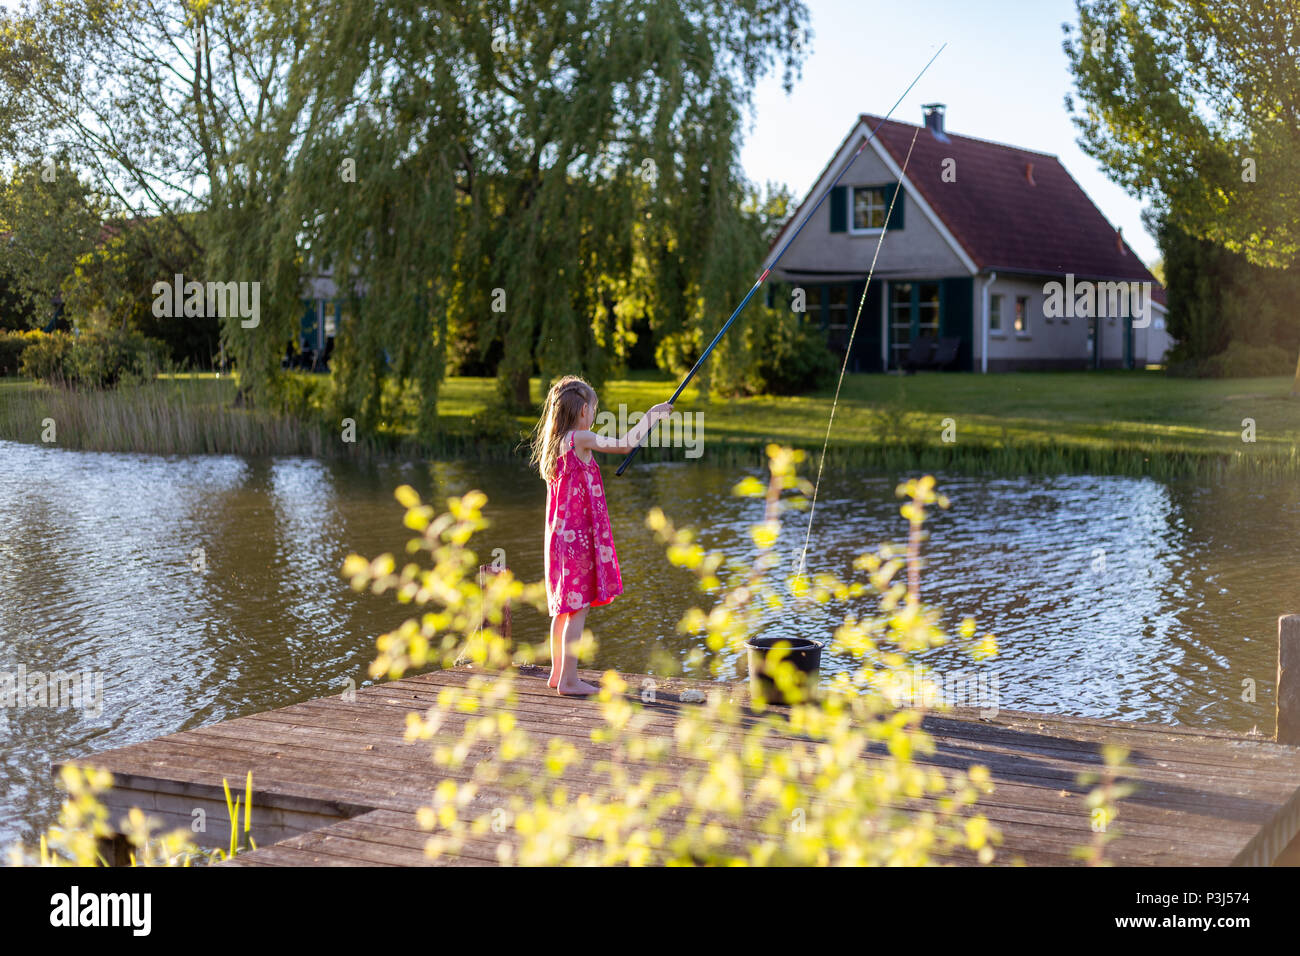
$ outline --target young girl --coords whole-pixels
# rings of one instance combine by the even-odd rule
[[[564,696],[589,696],[600,689],[577,678],[577,647],[589,608],[610,603],[623,589],[598,463],[594,461],[591,451],[625,454],[637,446],[653,426],[672,411],[669,403],[654,406],[621,440],[603,437],[590,430],[597,413],[598,399],[592,387],[576,376],[565,376],[554,383],[547,396],[541,418],[534,433],[532,461],[547,484],[547,506],[545,530],[545,572],[549,611],[552,616],[550,633],[552,669],[548,684]]]

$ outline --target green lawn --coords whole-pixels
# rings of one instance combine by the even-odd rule
[[[1300,399],[1289,399],[1291,378],[1215,380],[1173,379],[1157,371],[971,374],[855,375],[846,377],[834,422],[828,466],[948,467],[1013,473],[1047,471],[1095,471],[1166,474],[1234,466],[1299,473]],[[678,412],[702,412],[705,457],[725,463],[755,457],[769,440],[820,451],[832,405],[833,388],[807,396],[703,400],[694,386],[678,400]],[[444,383],[438,405],[446,437],[424,448],[427,452],[505,456],[513,443],[479,440],[475,431],[479,415],[495,406],[495,380],[483,378],[452,378]],[[639,374],[605,383],[600,396],[602,410],[639,412],[669,397],[676,383],[663,375]],[[234,393],[231,380],[199,375],[168,385],[196,409],[220,407]],[[0,437],[21,438],[2,404],[40,394],[41,387],[20,380],[0,379]],[[409,428],[395,422],[388,427],[388,439],[415,440]],[[1242,441],[1243,419],[1254,419],[1256,441]],[[680,450],[661,449],[648,452],[659,459],[680,456]],[[396,404],[409,412],[418,397],[409,394]],[[533,427],[531,416],[515,416],[520,431]],[[543,383],[533,380],[533,397],[540,405]],[[82,447],[103,447],[100,443],[79,444],[75,435],[67,443]],[[116,441],[130,445],[129,428]]]
[[[852,375],[845,379],[831,434],[831,446],[839,452],[827,464],[899,464],[912,457],[919,464],[942,464],[979,469],[983,464],[997,471],[1080,470],[1168,473],[1227,464],[1246,464],[1286,470],[1300,469],[1295,452],[1300,435],[1300,399],[1290,399],[1291,377],[1221,380],[1173,379],[1158,371],[1118,371],[972,374]],[[818,451],[824,441],[834,388],[804,396],[727,399],[704,404],[693,386],[678,400],[677,411],[702,411],[706,447],[734,452],[776,441]],[[647,375],[609,381],[601,391],[601,409],[642,410],[669,397],[676,383],[664,377]],[[442,413],[450,419],[479,411],[494,399],[492,379],[453,379],[445,384]],[[1243,442],[1244,418],[1255,421],[1255,442]],[[944,442],[944,423],[951,418],[953,442]],[[542,386],[534,379],[532,396],[540,402]],[[521,427],[532,422],[520,416]]]

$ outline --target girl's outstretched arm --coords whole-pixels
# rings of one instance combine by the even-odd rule
[[[659,421],[668,417],[673,409],[670,403],[661,403],[651,408],[638,423],[634,426],[620,439],[603,436],[589,430],[574,432],[574,446],[615,454],[626,454],[639,446],[654,425]]]

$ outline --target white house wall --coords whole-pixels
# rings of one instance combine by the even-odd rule
[[[1087,318],[1047,318],[1044,314],[1045,295],[1042,281],[1000,276],[989,287],[990,309],[993,295],[1002,295],[1001,332],[990,331],[988,368],[990,372],[1021,368],[1084,368],[1089,362]],[[1014,330],[1016,299],[1020,296],[1028,297],[1026,333],[1020,334]],[[979,367],[983,315],[981,301],[976,314],[976,367]],[[975,281],[978,288],[987,282],[987,277],[981,276]]]
[[[1047,295],[1043,288],[1053,277],[1032,278],[1000,275],[989,288],[990,302],[993,295],[1002,295],[1002,332],[989,332],[988,368],[990,372],[1018,369],[1063,369],[1091,367],[1093,359],[1088,342],[1088,319],[1084,317],[1047,316],[1043,313]],[[1170,344],[1163,308],[1156,303],[1150,327],[1133,329],[1133,353],[1135,366],[1160,363]],[[1122,367],[1124,359],[1124,319],[1106,317],[1097,321],[1101,336],[1101,363],[1103,367]],[[1027,333],[1018,335],[1014,329],[1016,296],[1027,296]],[[983,301],[977,291],[976,306],[975,365],[980,366]],[[987,275],[980,275],[975,283],[977,289],[987,282]]]
[[[1139,367],[1145,364],[1165,364],[1168,349],[1172,346],[1172,340],[1167,331],[1167,311],[1157,303],[1153,309],[1153,317],[1151,323],[1146,329],[1134,329],[1134,339],[1135,361]]]

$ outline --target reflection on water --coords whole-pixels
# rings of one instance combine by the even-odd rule
[[[410,611],[390,598],[354,594],[338,574],[345,555],[398,551],[408,536],[391,489],[406,481],[437,502],[476,486],[488,493],[492,527],[477,539],[480,556],[502,547],[513,571],[528,580],[540,580],[544,485],[523,468],[456,463],[356,466],[300,459],[174,458],[77,452],[0,441],[0,672],[94,671],[103,676],[104,710],[0,707],[0,846],[53,819],[58,805],[49,763],[319,696],[364,683],[376,636],[400,623]],[[1300,610],[1300,485],[1290,482],[1174,483],[1115,477],[939,478],[953,505],[931,522],[924,599],[943,607],[950,627],[968,614],[999,636],[1000,655],[984,666],[997,675],[999,708],[1180,724],[1272,734],[1277,615]],[[682,659],[698,639],[677,634],[676,623],[699,596],[690,573],[669,566],[643,519],[658,504],[680,525],[696,526],[701,544],[745,557],[762,502],[729,494],[740,474],[694,461],[633,467],[622,479],[604,469],[626,594],[587,618],[602,648],[595,666],[650,673],[656,646]],[[807,565],[847,576],[857,554],[906,532],[894,493],[898,475],[828,475],[822,486]],[[843,607],[773,613],[763,626],[820,638],[831,635]],[[533,611],[517,611],[514,632],[522,640],[545,641],[547,621]],[[954,648],[932,650],[927,663],[948,674],[972,669]],[[782,541],[789,561],[803,542],[797,515]],[[831,645],[823,669],[845,665]],[[1242,700],[1246,681],[1255,683],[1255,701]]]

